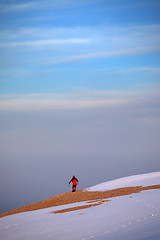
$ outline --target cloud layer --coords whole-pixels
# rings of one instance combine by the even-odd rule
[[[17,110],[24,111],[39,111],[59,109],[80,109],[99,108],[104,107],[109,108],[121,106],[122,107],[137,105],[141,104],[145,106],[150,106],[154,108],[158,106],[158,100],[160,95],[159,91],[156,90],[148,91],[92,91],[86,90],[86,91],[62,94],[37,94],[17,95],[9,96],[1,95],[0,108],[1,111],[5,110],[9,110],[13,111]]]
[[[85,59],[100,58],[124,55],[142,54],[159,52],[160,48],[159,45],[160,39],[157,35],[160,29],[160,25],[137,26],[119,27],[109,26],[101,26],[90,28],[86,27],[68,28],[50,28],[46,29],[34,28],[21,28],[14,31],[7,31],[5,30],[1,32],[1,36],[0,47],[3,55],[5,54],[9,62],[14,63],[18,62],[23,62],[23,55],[27,50],[27,55],[30,55],[29,59],[31,64],[41,61],[41,64],[54,64],[54,63],[58,64],[66,62],[79,61]],[[38,55],[33,57],[33,52],[39,51]],[[44,54],[45,50],[45,60],[41,60]],[[51,55],[55,57],[51,61]],[[15,50],[16,55],[12,55]],[[42,31],[44,36],[42,39]],[[2,62],[6,62],[4,58]]]

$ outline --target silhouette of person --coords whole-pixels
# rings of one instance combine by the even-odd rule
[[[76,190],[77,185],[78,181],[78,179],[73,175],[72,179],[70,180],[69,185],[72,181],[72,192],[75,192]]]

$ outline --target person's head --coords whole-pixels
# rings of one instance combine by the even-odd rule
[[[75,175],[72,176],[75,178]]]

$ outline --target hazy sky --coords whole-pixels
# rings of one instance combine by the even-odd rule
[[[105,181],[124,176],[155,171],[160,171],[160,52],[160,0],[78,0],[58,0],[32,1],[0,0],[0,162],[1,212],[47,198],[51,196],[68,190],[68,182],[74,173],[79,180],[79,188],[84,188]]]

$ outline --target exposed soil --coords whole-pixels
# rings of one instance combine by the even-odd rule
[[[98,201],[93,201],[93,202],[97,202],[92,204],[92,200],[91,202],[88,203],[91,203],[86,205],[69,208],[63,209],[52,212],[56,214],[59,213],[64,213],[77,210],[84,209],[100,205],[105,202],[111,201],[109,200],[102,200]],[[82,214],[83,213],[79,214],[82,215]]]
[[[31,211],[40,209],[45,208],[62,205],[79,202],[87,201],[96,202],[100,201],[104,201],[104,199],[121,196],[128,195],[130,195],[134,193],[138,193],[142,191],[153,189],[160,189],[160,185],[152,185],[154,186],[140,187],[142,186],[132,187],[128,187],[122,188],[106,191],[101,191],[103,192],[98,191],[90,192],[91,191],[80,190],[76,192],[69,192],[60,194],[47,199],[39,202],[35,203],[16,209],[0,214],[0,218],[8,215],[16,214],[17,213]],[[95,206],[100,203],[94,203]],[[93,205],[91,202],[89,205]]]

